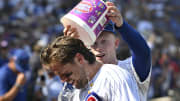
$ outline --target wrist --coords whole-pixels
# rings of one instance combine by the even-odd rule
[[[122,23],[116,24],[114,25],[118,28],[119,28],[123,25],[123,21]]]
[[[120,25],[116,25],[115,23],[115,29],[119,29],[123,27],[125,22],[124,19]]]
[[[22,87],[21,84],[15,83],[15,85],[14,86],[19,89]]]
[[[115,26],[119,28],[120,27],[122,26],[124,21],[123,20],[122,18],[118,18],[120,19],[119,23],[116,23]]]

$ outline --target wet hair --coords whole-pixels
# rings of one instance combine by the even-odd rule
[[[75,62],[73,61],[76,54],[79,53],[83,55],[85,59],[90,63],[88,64],[92,64],[94,63],[96,59],[95,60],[95,55],[88,49],[80,39],[76,39],[71,37],[65,36],[60,36],[58,37],[51,43],[45,48],[42,51],[40,55],[40,57],[42,64],[49,64],[53,62],[57,62],[65,65],[66,64],[71,62],[71,63]]]

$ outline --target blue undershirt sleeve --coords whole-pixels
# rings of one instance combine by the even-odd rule
[[[140,34],[139,32],[138,32],[134,29],[127,23],[124,21],[122,26],[120,28],[116,27],[116,28],[121,35],[123,39],[128,45],[130,49],[132,56],[132,62],[136,72],[138,75],[142,83],[147,78],[150,71],[151,63],[151,54],[150,49],[147,44],[146,42]]]

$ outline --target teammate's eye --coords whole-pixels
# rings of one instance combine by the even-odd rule
[[[107,41],[108,40],[103,40],[102,39],[101,44],[105,44]]]

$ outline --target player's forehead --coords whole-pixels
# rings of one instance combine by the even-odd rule
[[[42,64],[43,69],[48,72],[53,72],[50,68],[50,66],[46,64]]]
[[[59,63],[53,63],[49,64],[43,64],[43,68],[47,71],[54,72],[59,70],[57,69],[62,69],[63,65]]]
[[[51,64],[49,69],[50,69],[55,72],[60,72],[67,71],[72,69],[72,66],[74,66],[74,63],[68,63],[64,64],[58,63],[53,63],[55,64]]]
[[[104,39],[108,39],[112,37],[114,38],[115,36],[112,32],[104,31],[98,36],[99,37],[95,40],[98,41]]]

